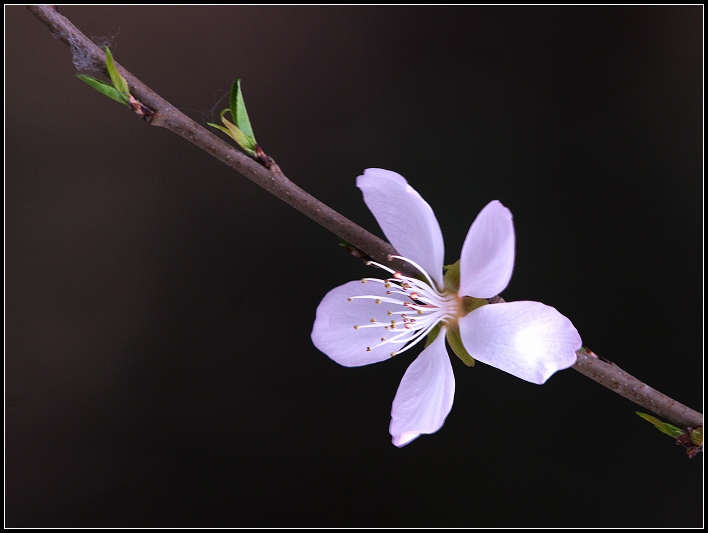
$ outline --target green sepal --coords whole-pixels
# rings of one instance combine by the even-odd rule
[[[76,74],[76,77],[83,81],[101,93],[128,107],[128,100],[124,95],[113,86],[95,78],[81,74]]]
[[[460,282],[460,260],[451,265],[446,265],[443,267],[445,271],[444,278],[444,289],[450,292],[454,293],[458,293]]]
[[[471,296],[465,296],[461,298],[460,307],[461,305],[461,316],[463,317],[476,309],[489,303],[486,299],[470,297]]]
[[[646,413],[636,412],[637,415],[646,420],[652,424],[660,431],[674,438],[676,438],[684,434],[683,430],[677,427],[667,423],[662,422],[655,417],[647,414]],[[691,439],[693,440],[693,435],[691,435]]]
[[[474,366],[475,361],[467,351],[464,346],[461,338],[458,324],[448,325],[446,329],[446,339],[450,347],[453,351],[462,361],[466,365],[470,367]]]
[[[438,323],[428,334],[427,339],[426,337],[425,348],[426,348],[437,338],[442,328],[442,323]]]
[[[254,146],[256,142],[248,115],[246,109],[240,86],[241,79],[235,79],[232,85],[230,96],[230,110],[236,126],[251,140]]]
[[[124,96],[126,103],[130,94],[130,90],[126,79],[118,72],[114,62],[113,57],[107,45],[105,48],[106,58],[106,68],[113,86]]]

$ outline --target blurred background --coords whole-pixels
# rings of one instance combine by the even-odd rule
[[[572,370],[560,372],[541,388],[481,364],[469,370],[455,357],[456,401],[443,429],[397,450],[389,440],[390,407],[402,375],[419,350],[380,364],[353,369],[337,366],[309,341],[316,307],[328,289],[375,272],[340,249],[336,237],[176,135],[153,127],[76,79],[69,49],[21,6],[5,7],[5,209],[6,237],[5,526],[201,526],[700,527],[703,519],[703,457],[689,460],[682,449],[633,413],[639,407]],[[403,174],[433,207],[445,236],[447,262],[456,261],[470,223],[488,201],[499,199],[514,213],[518,257],[506,300],[536,300],[554,306],[573,321],[587,346],[657,389],[696,409],[703,409],[702,7],[84,7],[59,8],[85,34],[110,43],[117,62],[202,125],[218,116],[233,78],[240,78],[257,140],[294,182],[344,215],[381,236],[354,183],[365,167],[387,168]]]

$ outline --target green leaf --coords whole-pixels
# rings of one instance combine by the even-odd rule
[[[256,142],[248,115],[246,109],[240,86],[240,79],[236,79],[232,85],[230,96],[230,110],[236,126],[249,138],[254,146]]]
[[[83,81],[98,91],[124,105],[128,105],[127,98],[111,85],[100,80],[81,74],[77,74],[76,77]]]
[[[680,436],[684,434],[683,430],[677,427],[667,423],[662,422],[655,417],[647,414],[646,413],[636,412],[637,415],[653,424],[658,430],[670,436],[675,438]]]
[[[693,444],[697,446],[702,446],[703,444],[703,427],[701,426],[691,431],[690,437]]]
[[[113,57],[107,45],[105,48],[106,56],[106,67],[113,86],[122,94],[123,94],[126,100],[130,94],[130,90],[126,79],[118,72],[114,62]]]
[[[255,143],[248,137],[234,124],[224,117],[225,112],[229,111],[228,109],[224,109],[221,113],[221,119],[225,127],[224,127],[211,123],[208,124],[219,129],[228,135],[237,142],[237,143],[250,157],[255,157]]]
[[[218,129],[230,136],[231,136],[230,132],[226,127],[213,123],[207,122],[208,125]]]

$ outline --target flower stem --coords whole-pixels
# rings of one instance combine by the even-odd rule
[[[392,246],[359,226],[310,195],[287,178],[276,164],[270,160],[269,168],[242,153],[182,113],[122,67],[116,63],[117,70],[127,79],[131,92],[147,110],[133,109],[151,125],[163,127],[183,137],[298,210],[352,245],[352,253],[358,252],[405,274],[414,276],[418,273],[403,261],[389,261],[388,255],[398,255]],[[573,368],[579,372],[680,427],[693,428],[703,425],[703,415],[652,388],[585,348],[576,351],[578,359]],[[28,10],[47,26],[55,37],[69,45],[74,53],[78,52],[95,63],[96,67],[105,71],[105,52],[88,38],[52,6],[28,5]]]

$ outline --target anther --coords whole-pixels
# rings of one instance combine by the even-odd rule
[[[376,321],[376,319],[375,318],[371,318],[370,321],[371,323],[375,323]]]
[[[349,302],[353,301],[351,300],[353,299],[348,297],[347,300]]]
[[[371,348],[369,347],[367,347],[366,350],[366,352],[371,352]]]
[[[357,325],[355,325],[353,326],[355,330],[358,330],[359,328],[359,326]]]
[[[380,304],[381,302],[381,300],[380,299],[376,299],[375,302],[376,304]]]

